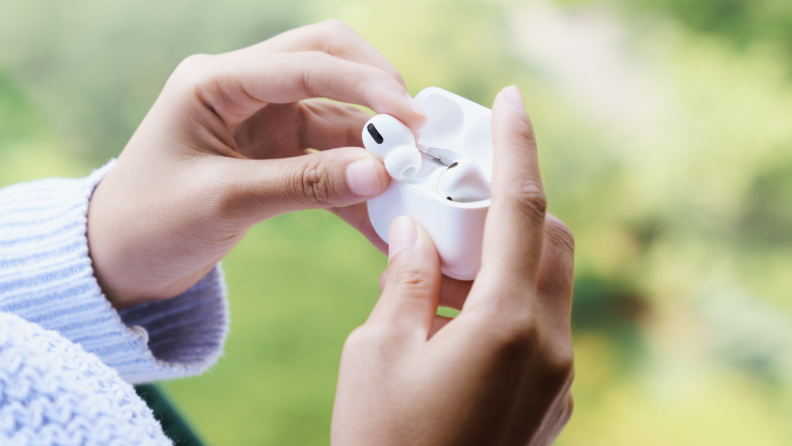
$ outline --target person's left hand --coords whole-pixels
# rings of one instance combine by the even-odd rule
[[[175,297],[196,283],[243,238],[250,226],[274,216],[308,208],[329,208],[363,233],[382,251],[387,246],[376,236],[367,217],[364,201],[384,192],[390,180],[381,162],[362,147],[361,132],[370,115],[352,106],[308,98],[321,97],[367,106],[377,112],[392,114],[417,132],[428,119],[409,95],[398,71],[378,52],[343,22],[330,21],[290,31],[251,47],[219,55],[195,55],[184,60],[170,77],[163,91],[91,199],[88,218],[88,242],[97,279],[113,305],[119,309],[152,300]],[[305,148],[324,150],[348,147],[304,155]]]

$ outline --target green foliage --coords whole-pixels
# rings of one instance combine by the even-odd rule
[[[736,236],[742,238],[749,244],[757,244],[763,247],[781,244],[792,247],[792,209],[789,205],[792,201],[792,161],[772,166],[768,170],[759,173],[753,182],[746,196],[742,214],[738,220]]]
[[[792,57],[792,2],[785,0],[617,0],[620,5],[642,17],[660,14],[672,17],[693,30],[723,37],[742,49],[758,43],[776,45],[784,49],[786,59]]]

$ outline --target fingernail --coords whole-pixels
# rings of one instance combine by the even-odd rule
[[[410,248],[415,245],[417,238],[417,228],[415,222],[411,218],[404,216],[399,216],[393,222],[389,230],[389,260],[399,252]]]
[[[523,99],[520,90],[515,85],[511,85],[503,90],[508,102],[521,111],[525,112],[525,107]]]
[[[364,159],[353,162],[347,166],[346,171],[347,183],[352,192],[359,196],[369,196],[378,193],[380,187],[378,175],[371,161],[372,160]]]
[[[404,96],[408,104],[413,111],[423,116],[428,122],[428,117],[426,113],[415,99],[411,97],[409,93],[405,93]]]

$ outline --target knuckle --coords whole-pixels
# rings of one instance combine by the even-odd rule
[[[533,318],[525,317],[517,319],[519,320],[507,331],[506,342],[512,344],[526,348],[531,348],[536,344],[538,337],[538,328]]]
[[[564,385],[571,384],[571,380],[574,375],[574,357],[570,348],[556,348],[547,360],[547,367],[550,375],[557,378]]]
[[[546,235],[551,238],[551,242],[557,242],[556,244],[566,247],[570,252],[575,253],[575,241],[573,232],[570,229],[565,223],[557,218],[553,217],[546,220]]]
[[[302,53],[300,63],[303,63],[307,69],[305,71],[307,76],[311,75],[314,70],[321,72],[326,68],[325,64],[333,57],[328,54],[319,50],[310,50]],[[311,77],[306,77],[306,84],[311,86]]]
[[[575,402],[574,404],[574,398],[571,392],[568,392],[566,400],[566,407],[565,414],[561,421],[562,421],[562,426],[564,426],[570,421],[574,411]]]
[[[337,33],[341,32],[343,33],[354,32],[351,26],[339,19],[330,19],[319,23],[331,33]]]
[[[353,330],[347,338],[344,345],[345,352],[349,352],[373,354],[379,351],[383,345],[387,344],[389,340],[393,338],[394,334],[390,328],[381,324],[366,323]]]
[[[372,101],[386,92],[401,88],[392,74],[385,70],[377,67],[367,66],[357,75],[356,83],[362,94],[367,100]]]
[[[531,122],[527,115],[524,115],[509,123],[513,133],[513,138],[512,143],[518,146],[519,149],[526,151],[531,151],[536,150],[537,144],[536,136]]]
[[[293,189],[297,195],[298,199],[309,205],[319,207],[330,207],[337,201],[338,195],[332,177],[327,166],[322,163],[319,156],[310,156],[306,156],[307,162],[298,168],[299,170],[293,176],[294,180]]]
[[[375,344],[374,339],[365,325],[362,325],[351,332],[344,343],[342,351],[342,356],[345,357],[362,355],[369,356],[369,352],[374,351]]]
[[[212,55],[199,53],[191,55],[182,60],[178,67],[182,67],[186,69],[194,68],[202,66],[202,65],[213,57]]]
[[[325,64],[332,58],[328,54],[317,50],[303,52],[301,62],[304,63],[303,75],[301,80],[303,89],[309,97],[317,97],[319,95],[315,87],[317,78],[322,76],[326,70]]]
[[[193,54],[182,60],[174,71],[174,77],[195,83],[198,83],[201,78],[200,76],[205,70],[214,56],[206,54]]]
[[[506,190],[506,196],[509,201],[512,208],[517,210],[524,218],[535,221],[544,221],[547,208],[547,199],[543,189],[537,182],[531,179],[526,178],[517,180]]]
[[[224,99],[222,91],[212,73],[212,66],[217,56],[205,54],[194,54],[184,59],[176,68],[167,83],[171,85],[175,85],[182,91],[194,94],[204,103]]]
[[[388,282],[401,285],[401,286],[416,290],[427,290],[431,287],[431,283],[425,272],[415,267],[407,266],[409,267],[397,268],[390,268],[388,271]],[[405,253],[399,253],[394,258],[402,256]]]
[[[539,331],[535,319],[528,314],[522,314],[527,312],[516,311],[511,313],[509,320],[499,325],[499,329],[493,330],[494,341],[496,348],[505,353],[522,355],[531,350],[536,346],[539,338]]]
[[[332,19],[318,23],[314,31],[312,38],[314,42],[314,47],[322,50],[322,51],[335,56],[343,56],[354,50],[354,41],[360,38],[353,28],[344,22],[338,19]]]
[[[357,328],[352,331],[347,338],[344,345],[344,349],[354,350],[358,350],[367,346],[370,342],[370,337],[364,325]]]
[[[393,90],[391,86],[395,81],[386,71],[377,68],[373,68],[361,74],[355,83],[360,95],[366,104],[377,104],[383,96],[385,92]]]

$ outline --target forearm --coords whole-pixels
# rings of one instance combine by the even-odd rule
[[[118,312],[108,302],[95,278],[86,237],[88,205],[93,191],[111,167],[111,163],[82,179],[50,179],[11,186],[0,190],[0,311],[12,313],[60,334],[98,356],[129,382],[137,383],[201,373],[219,358],[228,328],[225,295],[221,270],[215,268],[195,286],[173,299],[141,305]]]

